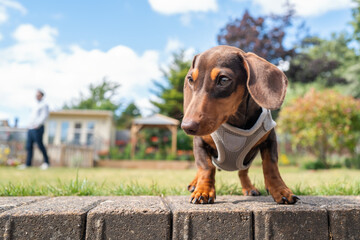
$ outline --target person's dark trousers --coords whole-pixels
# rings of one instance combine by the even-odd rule
[[[47,152],[42,140],[44,132],[44,127],[42,124],[42,126],[36,129],[30,129],[28,130],[27,139],[26,150],[27,148],[27,155],[26,164],[27,166],[31,166],[32,159],[33,155],[33,144],[36,143],[42,153],[44,158],[44,162],[49,164],[49,162]]]

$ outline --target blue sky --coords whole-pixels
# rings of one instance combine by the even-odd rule
[[[186,49],[190,59],[194,53],[203,51],[217,44],[216,36],[229,20],[241,17],[246,8],[255,16],[272,12],[279,13],[283,11],[283,0],[255,0],[251,1],[241,0],[145,0],[138,1],[124,0],[92,1],[53,1],[31,0],[24,1],[0,0],[0,63],[0,79],[2,86],[0,93],[0,118],[8,118],[12,124],[14,117],[20,117],[20,125],[26,126],[26,120],[34,100],[35,89],[40,88],[47,92],[46,99],[52,110],[59,109],[63,104],[79,96],[79,92],[85,92],[87,84],[99,82],[105,76],[114,81],[119,82],[122,86],[119,92],[119,97],[125,104],[135,100],[144,114],[151,113],[151,105],[148,100],[156,98],[150,92],[153,79],[161,79],[160,66],[166,66],[171,60],[171,53],[181,48]],[[316,1],[304,0],[294,2],[299,17],[306,21],[311,33],[327,38],[333,32],[337,32],[351,28],[348,23],[351,19],[351,0],[322,0]]]

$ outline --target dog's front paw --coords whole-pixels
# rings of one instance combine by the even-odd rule
[[[189,192],[192,192],[190,193],[194,192],[195,189],[197,184],[198,177],[196,176],[193,180],[188,186],[187,188]]]
[[[260,196],[261,194],[259,190],[257,188],[253,187],[254,188],[246,188],[248,189],[243,188],[242,191],[243,195],[246,196]]]
[[[270,193],[274,199],[278,204],[294,204],[300,199],[298,196],[294,195],[290,189],[286,187],[282,187],[282,188],[273,189],[269,189]]]
[[[190,203],[197,204],[209,204],[214,203],[215,197],[216,199],[215,186],[212,184],[203,184],[200,182],[198,183],[197,184],[195,189],[192,193],[191,196]]]

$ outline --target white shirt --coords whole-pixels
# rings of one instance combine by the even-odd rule
[[[39,127],[44,124],[49,114],[49,110],[48,105],[43,101],[45,100],[39,100],[33,109],[33,111],[32,111],[29,123],[29,129],[35,129]]]

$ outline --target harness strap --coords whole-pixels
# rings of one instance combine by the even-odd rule
[[[259,140],[273,128],[276,126],[276,122],[272,118],[270,110],[262,108],[262,112],[258,119],[252,128],[247,130],[241,129],[230,125],[226,123],[222,124],[216,131],[211,134],[217,148],[218,154],[217,158],[212,157],[212,161],[215,166],[223,170],[231,171],[240,170],[246,169],[250,167],[252,160],[244,166],[244,160],[246,156]]]

